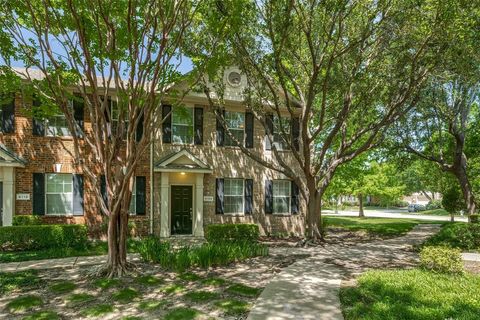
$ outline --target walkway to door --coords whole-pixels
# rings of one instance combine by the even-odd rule
[[[412,245],[419,244],[439,230],[440,225],[431,225],[423,224],[416,227],[406,235],[402,237],[386,240],[360,244],[348,247],[340,245],[304,249],[300,248],[272,248],[270,253],[310,253],[311,257],[297,262],[286,268],[272,281],[268,284],[257,301],[248,318],[249,320],[312,319],[343,319],[338,296],[342,279],[351,277],[359,274],[370,268],[380,268],[387,265],[391,266],[396,263],[400,267],[412,265],[417,261],[417,254],[412,250]]]

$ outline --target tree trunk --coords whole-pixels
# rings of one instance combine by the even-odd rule
[[[365,217],[364,213],[363,202],[363,194],[360,193],[358,196],[359,206],[359,217]]]
[[[306,225],[306,238],[312,241],[323,240],[323,234],[321,231],[321,197],[317,191],[311,193],[310,197],[307,200]]]
[[[465,155],[462,155],[460,165],[456,166],[453,172],[457,179],[460,185],[465,203],[467,212],[466,213],[470,220],[470,215],[475,214],[477,209],[476,204],[475,197],[467,173],[467,164]]]
[[[126,246],[126,242],[128,230],[128,213],[124,212],[117,212],[110,215],[108,226],[108,259],[105,267],[103,271],[104,275],[109,278],[120,277],[126,274],[128,269]]]

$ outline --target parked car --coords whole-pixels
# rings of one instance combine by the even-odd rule
[[[417,204],[412,204],[408,205],[408,212],[416,212],[425,211],[426,209],[425,205]]]

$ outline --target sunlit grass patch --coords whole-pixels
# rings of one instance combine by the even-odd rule
[[[73,294],[67,297],[66,300],[69,304],[74,304],[72,305],[80,304],[95,300],[95,296],[85,293],[76,293],[78,294]]]
[[[118,279],[114,279],[102,278],[101,279],[97,279],[93,284],[97,287],[105,290],[118,285],[120,284],[120,281]]]
[[[176,308],[167,313],[164,319],[165,320],[190,320],[195,319],[201,314],[198,310],[190,308],[182,307],[178,308]]]
[[[227,283],[228,282],[224,279],[216,277],[212,277],[201,280],[201,283],[208,286],[221,286]]]
[[[181,292],[185,290],[186,288],[184,285],[176,283],[172,283],[161,288],[160,291],[166,294],[176,294]]]
[[[27,270],[25,271],[15,272],[9,273],[11,272],[0,273],[0,295],[22,288],[31,287],[39,284],[43,281],[38,277],[38,272],[35,270]]]
[[[227,292],[239,295],[251,297],[255,297],[259,295],[262,290],[262,289],[244,285],[242,284],[233,284],[226,289],[226,293]]]
[[[113,305],[109,304],[96,304],[98,305],[93,305],[82,310],[81,313],[83,316],[90,317],[96,317],[110,313],[114,311],[114,309]]]
[[[200,280],[201,278],[200,276],[194,273],[189,272],[185,272],[178,275],[177,277],[185,281],[195,282],[196,281]]]
[[[480,300],[476,297],[480,297],[480,276],[440,274],[419,269],[410,270],[391,270],[369,271],[359,277],[357,286],[342,288],[340,292],[340,298],[345,319],[432,319],[455,319],[472,320],[477,319],[480,312]]]
[[[26,296],[21,296],[14,299],[7,303],[6,308],[8,311],[13,312],[25,311],[38,306],[41,306],[43,303],[42,299],[38,296],[34,295],[24,295]]]
[[[125,288],[117,291],[112,294],[112,299],[116,301],[124,303],[129,302],[139,296],[139,292],[136,290],[132,288]]]
[[[166,301],[162,300],[159,300],[151,299],[149,300],[144,300],[138,304],[137,308],[142,311],[152,311],[160,309],[166,304]]]
[[[161,279],[152,275],[144,275],[146,276],[142,276],[138,277],[135,279],[137,283],[144,285],[153,286],[158,285],[164,282],[163,279]]]
[[[215,306],[222,310],[225,314],[230,315],[236,315],[245,313],[249,311],[252,305],[244,301],[236,299],[224,299],[219,301],[215,302]]]
[[[22,318],[22,320],[58,320],[62,318],[56,313],[57,312],[52,311],[39,311],[28,315]]]
[[[77,288],[77,285],[74,283],[70,281],[64,281],[53,284],[49,287],[50,291],[60,294],[67,293],[71,292]]]
[[[215,292],[205,291],[190,291],[184,295],[184,297],[193,302],[204,302],[212,300],[217,299],[219,298],[219,294]]]

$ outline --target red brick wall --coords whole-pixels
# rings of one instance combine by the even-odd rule
[[[21,95],[17,94],[15,100],[15,132],[10,134],[0,134],[0,142],[27,161],[25,168],[15,168],[15,193],[30,193],[30,200],[15,200],[15,214],[19,215],[32,214],[33,182],[33,172],[53,173],[55,164],[62,163],[61,173],[82,173],[82,169],[74,165],[74,146],[73,139],[68,137],[44,137],[34,136],[32,132],[32,120],[23,104],[30,107],[31,99],[27,97],[23,99]],[[46,216],[42,218],[48,223],[86,223],[94,234],[98,234],[102,218],[99,212],[96,198],[91,181],[85,175],[84,180],[84,216],[68,217]],[[137,176],[146,176],[147,182],[146,195],[147,214],[144,216],[132,217],[138,226],[139,233],[148,233],[150,183],[149,178],[149,158],[147,153],[143,158],[136,173]],[[88,148],[83,147],[83,155],[92,169],[96,167]],[[87,134],[92,131],[87,111],[85,117],[85,133]]]

